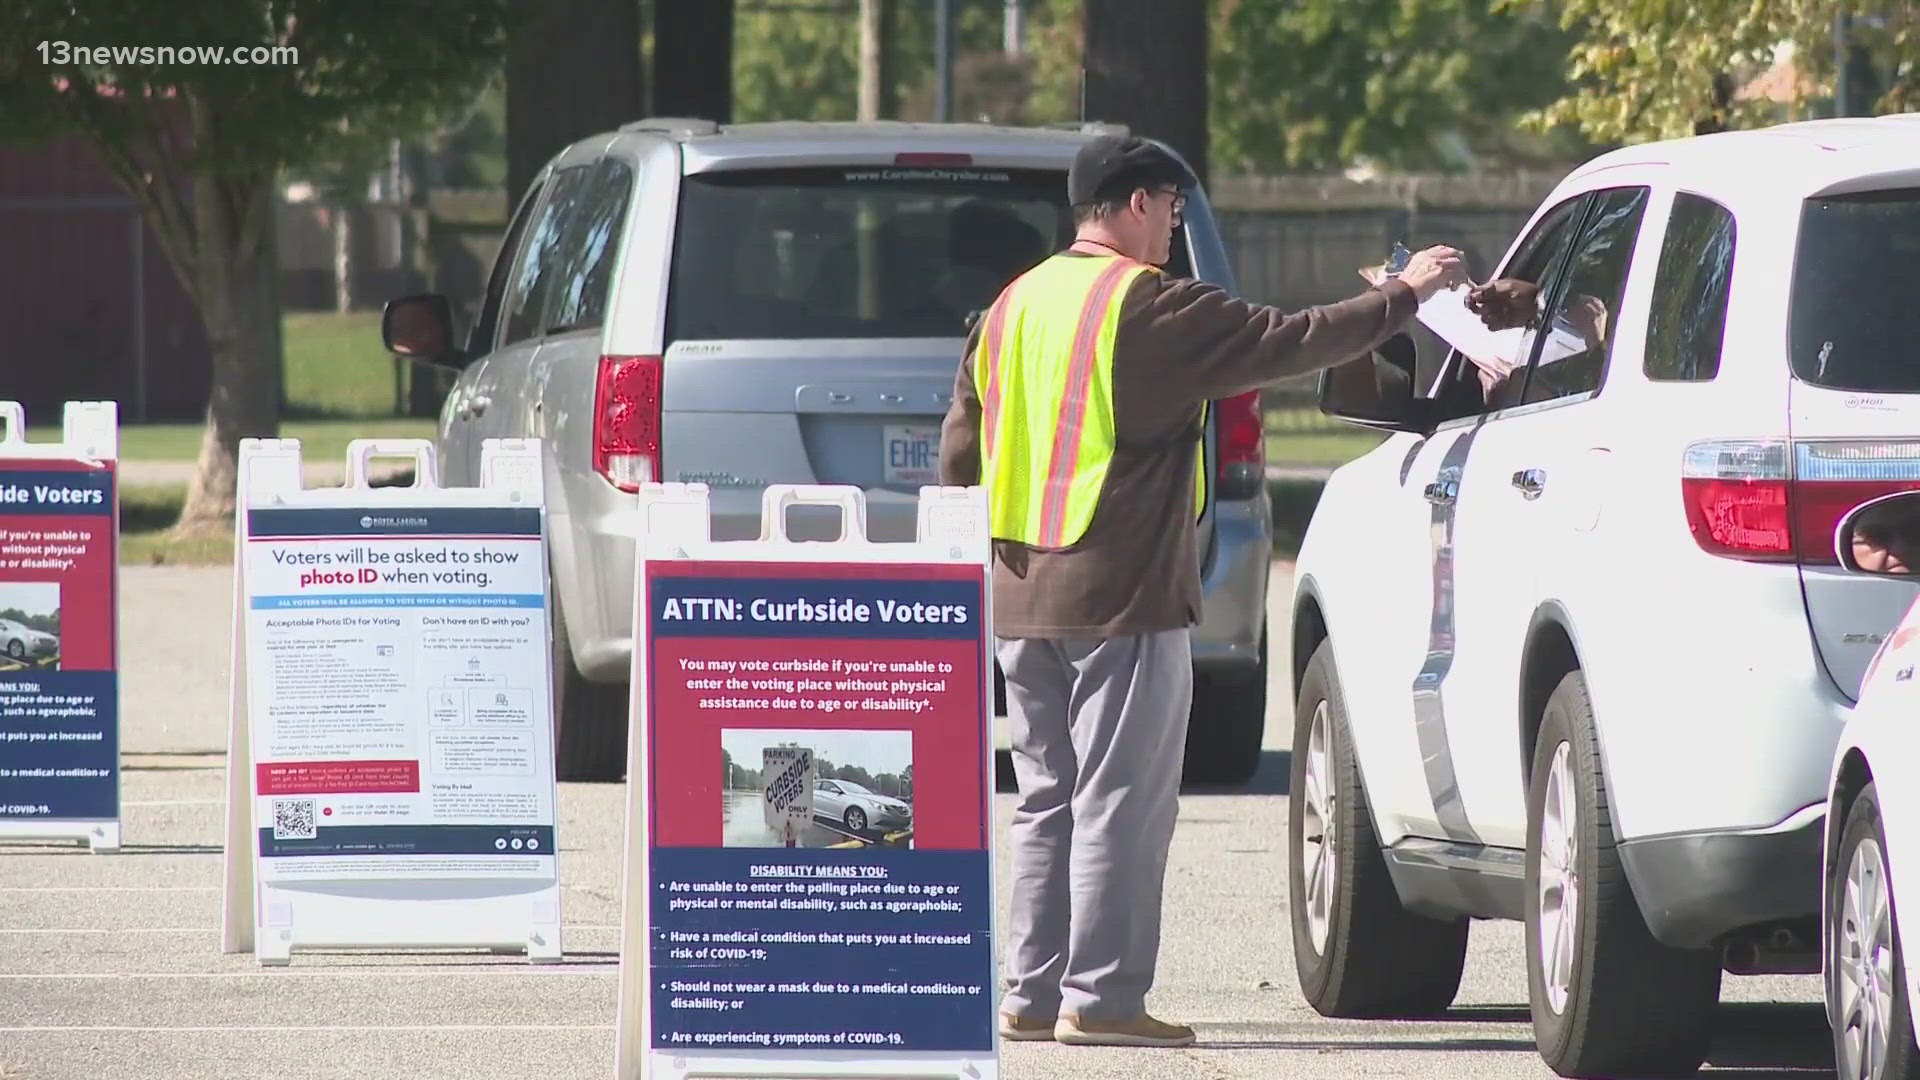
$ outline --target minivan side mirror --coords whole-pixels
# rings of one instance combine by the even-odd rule
[[[1415,393],[1417,352],[1412,338],[1403,332],[1388,339],[1365,356],[1321,372],[1318,403],[1323,413],[1355,424],[1390,431],[1410,431],[1424,433],[1430,430],[1431,401]]]
[[[464,367],[467,359],[463,350],[455,346],[450,303],[442,294],[415,294],[390,301],[384,308],[382,322],[382,337],[385,347],[396,355],[458,369]]]
[[[1905,491],[1875,498],[1856,507],[1843,517],[1835,531],[1835,552],[1841,566],[1851,572],[1870,576],[1911,577],[1915,584],[1920,584],[1920,491]]]

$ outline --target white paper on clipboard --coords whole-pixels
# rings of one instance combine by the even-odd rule
[[[1472,285],[1460,285],[1437,292],[1419,306],[1416,316],[1420,322],[1482,370],[1495,378],[1506,376],[1517,363],[1516,357],[1526,344],[1528,332],[1520,326],[1496,331],[1488,328],[1464,303]],[[1557,319],[1538,360],[1542,366],[1587,349],[1584,337],[1568,329],[1564,320]],[[1373,266],[1361,269],[1361,277],[1376,286],[1386,278],[1382,267]]]

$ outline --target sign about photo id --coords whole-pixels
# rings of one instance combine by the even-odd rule
[[[644,922],[645,975],[646,1052],[709,1059],[704,1066],[772,1076],[795,1061],[862,1053],[931,1075],[992,1072],[996,1034],[990,847],[990,661],[984,561],[914,562],[872,559],[909,546],[781,544],[795,559],[726,560],[728,543],[686,558],[642,561],[639,606],[644,719],[638,776],[644,814],[628,844],[645,844],[643,875],[629,885],[628,923]]]
[[[65,412],[63,438],[57,443],[25,441],[24,410],[16,403],[0,402],[0,633],[0,838],[85,840],[97,852],[120,847],[120,736],[117,613],[116,409],[113,402],[69,403]]]
[[[294,946],[463,943],[527,946],[531,956],[559,955],[544,523],[538,500],[503,501],[504,491],[429,488],[365,491],[349,506],[322,489],[315,499],[249,500],[240,550],[251,834],[246,838],[257,859],[254,933],[263,959],[284,960]]]

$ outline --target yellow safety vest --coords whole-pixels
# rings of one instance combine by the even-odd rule
[[[1113,349],[1122,303],[1137,275],[1157,270],[1128,258],[1055,255],[1027,272],[1006,288],[987,313],[973,363],[982,403],[982,478],[987,491],[991,536],[1044,549],[1069,548],[1082,538],[1093,518],[1116,445],[1112,384]],[[1205,454],[1195,453],[1195,520],[1205,511]]]

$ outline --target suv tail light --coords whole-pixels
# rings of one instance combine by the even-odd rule
[[[1792,494],[1797,555],[1802,565],[1839,565],[1834,549],[1836,528],[1848,512],[1866,501],[1899,491],[1920,488],[1920,441],[1853,440],[1849,441],[1808,441],[1795,444],[1795,475]]]
[[[1689,525],[1698,545],[1711,554],[1757,561],[1797,561],[1803,565],[1837,565],[1833,535],[1843,516],[1863,502],[1892,492],[1920,488],[1920,441],[1799,441],[1770,439],[1701,442],[1687,448],[1682,473],[1682,486]]]
[[[1259,389],[1219,401],[1216,405],[1218,439],[1217,474],[1218,497],[1232,499],[1251,498],[1265,481],[1264,427]]]
[[[601,356],[597,373],[593,422],[593,468],[623,492],[638,492],[640,485],[660,478],[663,358],[659,356]]]
[[[1697,544],[1708,554],[1755,561],[1788,561],[1793,557],[1792,528],[1789,501],[1788,445],[1784,440],[1733,440],[1695,443],[1687,448],[1683,460],[1681,486],[1688,523]]]

